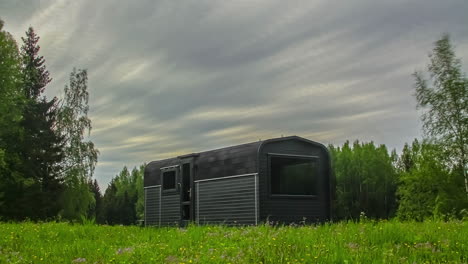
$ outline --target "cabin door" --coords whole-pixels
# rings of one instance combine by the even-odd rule
[[[189,222],[193,220],[193,216],[192,199],[193,195],[192,184],[192,162],[183,162],[181,166],[180,188],[181,208],[181,225],[184,226],[188,224]]]

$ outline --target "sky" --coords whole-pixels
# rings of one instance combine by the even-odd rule
[[[32,25],[40,38],[39,45],[53,80],[46,89],[46,95],[62,97],[64,88],[74,67],[88,70],[89,106],[93,129],[90,138],[101,153],[94,175],[103,190],[124,165],[132,168],[148,161],[276,137],[296,135],[326,144],[341,145],[347,140],[372,141],[400,151],[404,143],[422,137],[420,117],[421,111],[416,109],[412,72],[425,70],[433,43],[445,33],[449,33],[466,73],[468,66],[468,0],[359,1],[299,1],[255,0],[221,1],[189,0],[181,1],[51,0],[0,0],[0,18],[5,21],[5,30],[11,32],[20,44],[25,31]]]

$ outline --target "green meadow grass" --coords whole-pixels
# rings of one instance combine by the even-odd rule
[[[366,221],[359,223],[339,223],[314,226],[291,227],[287,226],[275,227],[264,225],[253,227],[191,226],[185,229],[173,228],[145,228],[139,227],[83,225],[62,223],[0,223],[0,263],[468,263],[468,222],[457,221],[445,222],[431,221],[422,223],[390,221]]]

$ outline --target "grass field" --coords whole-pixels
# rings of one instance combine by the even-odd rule
[[[468,263],[468,222],[441,222],[403,223],[395,221],[387,221],[375,222],[368,221],[363,223],[342,223],[300,227],[271,227],[266,225],[253,227],[192,226],[186,229],[172,228],[150,228],[115,226],[75,225],[64,223],[0,223],[0,263]]]

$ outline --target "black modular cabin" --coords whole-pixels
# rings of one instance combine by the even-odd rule
[[[280,223],[323,222],[330,219],[330,175],[331,171],[329,154],[325,145],[295,136],[272,139],[180,156],[173,158],[151,162],[146,166],[144,176],[145,213],[144,218],[145,226],[183,226],[190,222],[202,224],[252,225],[267,221]]]

